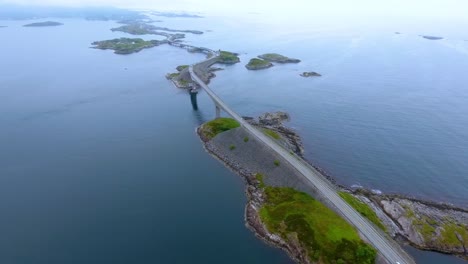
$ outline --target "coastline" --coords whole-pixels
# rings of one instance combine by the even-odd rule
[[[400,242],[407,243],[415,248],[449,254],[468,259],[466,248],[466,241],[460,241],[461,246],[444,247],[434,239],[427,241],[418,232],[417,226],[424,225],[421,219],[430,222],[441,217],[440,224],[433,223],[440,236],[440,226],[443,229],[444,218],[453,217],[455,224],[468,222],[468,209],[440,202],[428,201],[399,194],[377,194],[371,190],[361,189],[353,189],[346,186],[338,185],[331,175],[309,161],[305,161],[318,170],[337,187],[343,191],[349,193],[374,210],[386,227],[389,235]],[[212,140],[206,138],[199,132],[202,125],[195,130],[202,141],[205,150],[242,178],[246,184],[245,190],[248,200],[245,209],[245,225],[258,237],[270,245],[283,249],[295,261],[299,263],[309,263],[299,245],[289,244],[278,236],[269,232],[259,218],[259,210],[263,204],[264,195],[259,182],[255,177],[255,171],[249,170],[240,162],[226,156]],[[301,148],[297,148],[301,151],[294,150],[295,153],[302,157]],[[269,126],[261,125],[257,123],[257,127],[272,128]],[[411,212],[413,218],[409,217],[408,212]],[[301,139],[296,133],[296,138]],[[280,125],[288,130],[292,131],[284,126]]]
[[[300,248],[294,246],[289,244],[280,237],[274,234],[270,233],[260,219],[259,210],[263,203],[263,193],[259,187],[260,183],[255,177],[255,174],[247,169],[242,167],[242,165],[233,161],[227,157],[223,156],[214,145],[210,143],[210,139],[206,138],[201,132],[201,125],[194,130],[199,137],[206,152],[222,163],[229,169],[241,177],[245,184],[245,193],[247,197],[247,201],[244,212],[244,216],[245,226],[254,233],[255,236],[271,246],[284,250],[293,261],[297,263],[309,263],[306,255],[304,255]]]

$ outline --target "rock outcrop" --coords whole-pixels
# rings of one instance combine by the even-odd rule
[[[322,75],[316,72],[310,71],[312,72],[304,72],[300,74],[300,76],[305,77],[318,77]]]

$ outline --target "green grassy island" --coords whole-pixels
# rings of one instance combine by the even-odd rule
[[[44,27],[55,26],[59,26],[63,25],[63,23],[51,21],[46,21],[44,22],[31,23],[29,24],[23,25],[23,27]]]
[[[272,187],[268,186],[264,188],[266,200],[264,205],[260,210],[260,218],[270,232],[278,235],[286,241],[294,244],[298,244],[304,249],[307,256],[312,263],[355,263],[370,264],[375,262],[377,251],[370,246],[362,241],[357,232],[353,227],[337,214],[318,201],[314,199],[307,194],[287,187]]]
[[[285,63],[297,63],[301,62],[301,60],[287,57],[276,53],[265,53],[267,54],[259,55],[258,57],[265,60],[272,62]]]
[[[105,49],[109,49],[113,50],[117,54],[129,54],[141,51],[143,49],[149,48],[160,45],[162,43],[157,40],[146,41],[140,38],[116,38],[116,39],[100,41],[93,42],[94,47],[92,48],[107,50]]]
[[[237,53],[234,53],[226,51],[220,51],[220,53],[218,57],[219,58],[218,62],[224,64],[234,64],[240,62],[240,60]]]
[[[264,60],[256,58],[254,58],[249,61],[249,62],[245,67],[250,70],[257,70],[269,68],[273,66],[273,65],[271,62]]]

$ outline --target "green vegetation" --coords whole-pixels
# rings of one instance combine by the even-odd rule
[[[179,72],[189,67],[189,65],[180,65],[176,67],[177,71],[179,71]]]
[[[248,140],[250,139],[246,136],[247,137],[244,137],[243,141],[246,142],[250,141]]]
[[[256,173],[255,176],[255,177],[259,183],[259,187],[263,189],[265,187],[264,180],[264,175],[260,173]]]
[[[51,21],[46,21],[44,22],[31,23],[29,24],[23,25],[23,27],[44,27],[55,26],[59,26],[63,25],[62,23]]]
[[[108,49],[114,50],[116,54],[128,54],[138,52],[146,48],[150,48],[159,45],[160,43],[159,41],[155,40],[146,41],[140,38],[116,38],[116,39],[101,41],[96,41],[91,44],[95,46],[94,48],[101,49],[105,50]]]
[[[142,23],[132,23],[115,28],[110,29],[113,31],[118,31],[123,32],[134,35],[138,35],[153,34],[154,32],[153,26],[151,25],[146,24]]]
[[[172,73],[168,75],[170,79],[172,79],[177,77],[181,74],[179,73]]]
[[[258,56],[259,58],[273,62],[286,63],[299,63],[300,61],[299,59],[295,59],[291,58],[275,53],[269,53],[265,54]]]
[[[235,145],[231,144],[229,147],[230,150],[234,150],[236,148]]]
[[[446,245],[451,246],[459,246],[461,242],[458,239],[456,234],[459,234],[464,242],[464,246],[467,247],[468,245],[468,226],[464,225],[458,225],[454,223],[450,222],[443,225],[443,230],[441,233],[441,237],[439,238],[440,242]]]
[[[309,259],[313,262],[326,263],[356,263],[369,264],[375,262],[376,252],[372,247],[362,241],[355,229],[337,214],[322,204],[305,193],[297,191],[291,188],[279,187],[271,187],[267,186],[265,189],[266,203],[260,210],[260,215],[261,219],[269,231],[280,236],[285,240],[298,242],[305,250]]]
[[[238,54],[230,52],[224,51],[220,51],[219,60],[220,63],[231,64],[237,63],[241,61],[240,60],[238,56]]]
[[[189,83],[189,81],[183,79],[179,79],[181,80],[178,80],[179,84],[183,86],[187,86]]]
[[[339,192],[339,194],[346,202],[363,216],[365,217],[377,226],[384,231],[386,231],[386,228],[376,214],[369,206],[358,199],[351,194],[346,192]]]
[[[263,128],[263,130],[264,134],[265,134],[273,138],[274,139],[278,140],[282,138],[281,137],[277,132],[270,129]]]
[[[254,58],[249,61],[249,62],[245,67],[250,70],[256,70],[268,68],[273,66],[273,64],[272,64],[268,61],[256,58]]]
[[[275,166],[279,166],[280,164],[279,160],[274,160],[274,162],[273,162]]]
[[[206,123],[202,126],[202,131],[203,135],[210,139],[214,137],[218,134],[240,126],[238,122],[233,119],[229,118],[219,118],[214,120],[213,120]]]

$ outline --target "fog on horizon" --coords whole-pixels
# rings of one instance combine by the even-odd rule
[[[253,1],[249,0],[223,1],[222,2],[211,0],[175,0],[170,2],[159,0],[138,0],[134,1],[120,0],[0,0],[0,4],[8,4],[32,6],[61,6],[74,7],[97,6],[110,6],[123,8],[144,9],[151,9],[165,11],[184,11],[197,12],[209,14],[232,15],[253,12],[275,16],[283,15],[288,16],[296,15],[305,17],[310,16],[341,16],[400,17],[433,19],[435,20],[446,19],[453,21],[468,21],[466,14],[466,10],[468,10],[468,1],[460,0],[418,0],[410,1],[400,0],[386,1],[364,0],[349,1],[339,0],[324,1],[318,0],[295,0],[276,2],[264,0]]]

